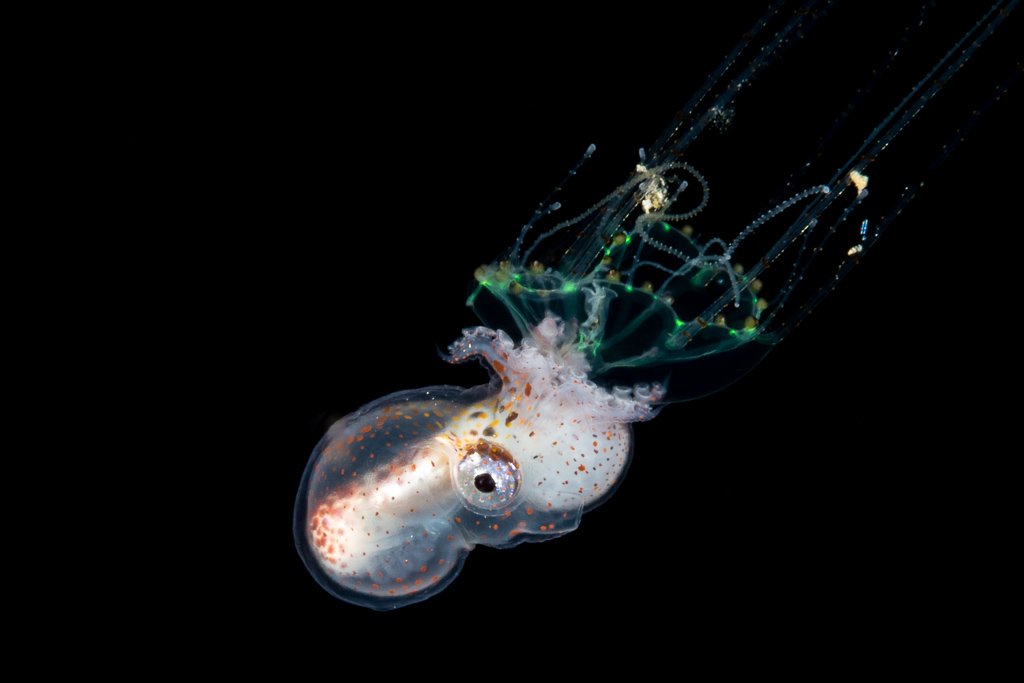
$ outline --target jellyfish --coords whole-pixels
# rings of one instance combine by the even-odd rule
[[[715,144],[763,73],[830,11],[830,5],[772,6],[742,38],[652,145],[640,149],[620,185],[570,212],[571,188],[598,152],[592,144],[516,234],[504,254],[476,268],[467,302],[483,324],[466,330],[446,349],[448,362],[481,361],[490,372],[490,383],[470,389],[439,385],[384,396],[335,422],[314,449],[300,483],[293,524],[297,550],[310,573],[327,592],[347,602],[383,611],[428,599],[454,581],[474,546],[502,548],[556,538],[577,528],[584,513],[607,501],[624,477],[634,450],[632,424],[654,418],[669,403],[699,398],[727,386],[747,373],[856,267],[917,194],[927,174],[948,157],[963,131],[1004,95],[1012,79],[1000,82],[985,102],[970,109],[964,124],[918,169],[877,191],[872,179],[889,149],[1010,16],[1017,2],[996,2],[957,34],[867,131],[845,134],[854,117],[839,115],[806,160],[786,175],[773,168],[735,168],[739,179],[706,173],[699,160],[715,158]],[[740,182],[773,187],[761,210],[739,222],[728,206],[715,209],[715,185]],[[898,49],[869,71],[872,79],[884,78],[897,56]],[[923,22],[906,28],[906,41],[914,39]]]

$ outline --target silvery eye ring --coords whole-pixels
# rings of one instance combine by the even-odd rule
[[[453,475],[456,487],[463,501],[468,508],[480,514],[491,515],[507,511],[515,504],[522,482],[522,473],[518,463],[505,449],[498,445],[482,439],[461,454],[455,466]]]

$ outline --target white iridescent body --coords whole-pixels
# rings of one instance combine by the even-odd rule
[[[395,607],[426,598],[454,578],[466,554],[477,544],[499,547],[551,538],[575,529],[583,511],[599,503],[615,489],[626,470],[632,450],[630,423],[652,417],[662,390],[656,385],[602,389],[587,378],[589,367],[563,322],[549,315],[518,346],[503,332],[480,327],[467,330],[450,348],[452,363],[480,357],[495,375],[489,386],[468,390],[443,387],[404,392],[381,399],[336,423],[318,445],[304,482],[305,497],[296,516],[296,533],[306,540],[304,559],[322,585],[343,599],[377,608]]]

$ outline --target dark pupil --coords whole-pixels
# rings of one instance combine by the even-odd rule
[[[483,473],[476,476],[474,480],[474,485],[480,492],[487,493],[493,492],[496,488],[496,484],[492,476],[487,473]]]

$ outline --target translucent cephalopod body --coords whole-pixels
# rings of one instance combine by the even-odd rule
[[[631,423],[653,418],[665,402],[696,398],[726,386],[748,371],[850,271],[913,197],[921,183],[906,182],[903,191],[869,200],[869,169],[1010,14],[1017,2],[996,2],[909,87],[885,117],[866,128],[860,143],[832,158],[819,152],[794,172],[772,200],[739,224],[713,207],[710,181],[692,161],[706,153],[708,133],[727,125],[738,100],[764,68],[828,9],[773,7],[741,41],[653,146],[640,150],[638,162],[622,185],[580,212],[561,221],[561,201],[544,200],[503,257],[476,269],[476,285],[467,302],[487,326],[469,329],[449,348],[449,361],[481,360],[491,369],[491,383],[472,389],[442,386],[391,394],[335,422],[314,450],[299,488],[294,520],[295,542],[308,569],[326,590],[345,601],[385,610],[425,599],[451,583],[474,545],[501,547],[558,537],[576,528],[583,513],[604,501],[622,480],[633,449]],[[559,187],[567,184],[596,150],[592,144]]]
[[[607,391],[586,378],[589,366],[562,322],[547,317],[528,338],[516,345],[505,333],[484,328],[469,329],[450,349],[453,362],[477,357],[489,364],[495,377],[490,385],[468,390],[440,387],[397,393],[374,402],[334,424],[317,448],[303,483],[295,525],[300,544],[320,582],[346,600],[375,607],[421,599],[444,587],[457,573],[467,552],[477,543],[501,548],[528,540],[545,540],[576,529],[583,511],[600,503],[619,483],[631,453],[631,422],[650,417],[661,390],[653,386]]]

